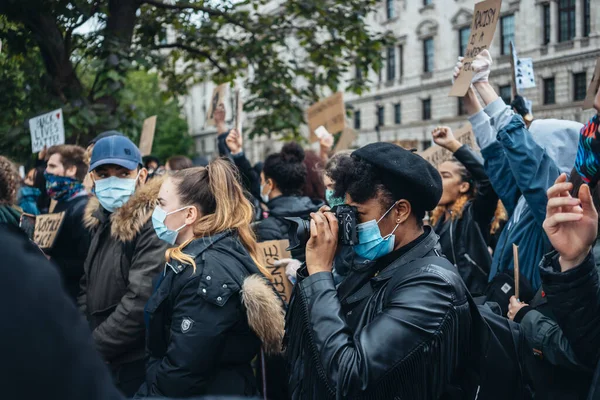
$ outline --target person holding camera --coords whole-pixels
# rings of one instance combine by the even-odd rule
[[[418,155],[390,143],[374,143],[355,151],[343,168],[337,168],[332,177],[335,184],[335,196],[345,196],[346,204],[356,208],[358,244],[353,246],[355,253],[368,261],[360,268],[353,268],[337,288],[332,273],[332,267],[339,243],[339,223],[333,212],[318,212],[311,214],[310,237],[306,247],[306,263],[297,273],[298,280],[288,311],[286,330],[287,356],[291,374],[290,385],[292,398],[330,399],[341,398],[463,399],[476,397],[477,385],[468,384],[465,376],[474,337],[472,323],[478,316],[475,306],[470,303],[468,292],[456,270],[441,254],[436,233],[422,222],[425,212],[436,207],[442,195],[442,180],[436,169]]]

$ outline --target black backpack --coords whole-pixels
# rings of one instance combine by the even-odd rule
[[[465,285],[464,289],[471,309],[473,329],[471,359],[463,372],[463,376],[459,379],[464,399],[491,400],[529,400],[533,398],[531,391],[526,381],[522,368],[525,355],[524,350],[526,345],[524,336],[520,330],[519,325],[496,313],[487,305],[477,305]],[[412,261],[414,263],[435,265],[458,274],[456,267],[443,257],[432,256]]]

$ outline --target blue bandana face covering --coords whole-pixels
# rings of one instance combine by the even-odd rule
[[[376,260],[392,252],[394,248],[395,240],[394,234],[399,225],[398,223],[393,231],[388,235],[382,238],[378,223],[397,205],[396,201],[379,220],[373,220],[357,225],[359,244],[352,247],[356,254],[363,258],[370,260]]]
[[[111,213],[124,205],[135,191],[139,173],[135,179],[112,177],[95,181],[95,187],[94,192],[102,207]]]
[[[169,229],[164,222],[167,216],[192,207],[190,206],[186,206],[168,213],[163,210],[160,206],[156,206],[152,215],[152,221],[154,229],[158,237],[162,240],[172,245],[174,245],[176,241],[179,231],[187,225],[185,224],[182,226],[175,230]]]
[[[81,182],[74,178],[66,176],[59,176],[45,172],[44,175],[46,182],[46,191],[49,197],[57,201],[63,201],[71,199],[75,195],[84,189],[82,182]]]

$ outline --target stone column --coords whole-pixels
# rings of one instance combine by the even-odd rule
[[[579,39],[583,37],[583,31],[584,27],[583,18],[584,3],[583,5],[584,0],[576,0],[575,15],[576,30],[575,35],[575,39]]]

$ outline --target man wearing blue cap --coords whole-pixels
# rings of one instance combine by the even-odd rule
[[[162,182],[159,178],[146,183],[148,172],[142,166],[142,158],[139,150],[126,136],[112,135],[97,140],[91,156],[90,169],[95,197],[89,201],[84,218],[85,225],[91,232],[92,238],[81,284],[82,292],[78,299],[78,305],[87,317],[93,332],[96,347],[112,370],[117,385],[124,394],[131,398],[145,378],[144,344],[144,307],[152,291],[152,281],[164,264],[166,244],[155,235],[151,220],[151,214],[158,202],[158,193]]]

